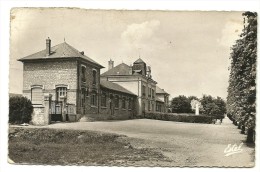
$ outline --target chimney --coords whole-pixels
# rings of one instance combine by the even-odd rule
[[[111,60],[111,58],[109,62],[108,60],[108,70],[112,69],[114,66],[114,61]]]
[[[46,38],[46,54],[48,57],[51,53],[51,41],[49,37],[48,38],[47,40]]]

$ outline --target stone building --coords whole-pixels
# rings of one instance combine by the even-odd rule
[[[52,101],[56,102],[54,109],[56,114],[59,110],[58,120],[66,121],[69,117],[63,117],[61,111],[56,108],[62,105],[58,102],[64,102],[67,104],[75,105],[75,112],[77,115],[76,119],[79,119],[83,117],[83,119],[89,118],[100,119],[127,119],[134,115],[135,110],[134,103],[136,97],[133,93],[114,83],[108,83],[105,81],[100,82],[100,70],[103,66],[86,56],[83,51],[79,51],[72,47],[68,43],[64,42],[55,46],[51,47],[51,41],[48,37],[46,41],[46,49],[20,59],[19,61],[23,62],[23,95],[30,99],[35,108],[42,108],[44,101],[44,94],[50,94],[52,98]],[[41,119],[36,119],[36,124],[37,122]],[[39,122],[40,123],[47,123],[46,122]]]
[[[156,86],[156,111],[159,112],[168,112],[169,99],[169,95],[165,90],[160,88],[161,87]]]
[[[39,125],[45,125],[50,123],[50,121],[65,121],[70,120],[72,114],[75,116],[74,121],[104,120],[115,119],[127,119],[135,117],[142,117],[143,112],[148,111],[165,111],[165,106],[168,102],[167,97],[169,94],[163,91],[156,86],[157,82],[152,79],[151,72],[151,67],[146,65],[146,63],[141,59],[136,60],[133,64],[129,66],[123,63],[114,68],[114,63],[111,59],[108,64],[108,70],[100,75],[100,70],[104,67],[85,55],[83,51],[79,51],[64,41],[64,42],[55,46],[51,46],[51,41],[48,37],[46,40],[46,49],[19,59],[23,64],[23,95],[30,99],[34,107],[34,112],[32,122]]]
[[[129,90],[137,96],[136,108],[137,112],[136,116],[142,116],[143,112],[147,111],[156,112],[167,112],[169,94],[162,89],[155,85],[158,83],[152,79],[151,71],[151,67],[146,65],[146,64],[143,60],[139,58],[130,66],[124,63],[122,63],[114,67],[114,63],[111,59],[108,63],[108,71],[101,74],[101,78],[111,82],[116,83]]]

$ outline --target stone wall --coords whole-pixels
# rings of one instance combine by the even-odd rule
[[[122,120],[134,118],[134,116],[136,113],[136,96],[123,93],[107,89],[101,88],[101,93],[99,96],[99,103],[98,107],[91,107],[90,108],[87,112],[87,113],[83,115],[81,120],[79,121],[87,121],[106,120]],[[119,107],[115,109],[114,98],[110,99],[110,95],[114,97],[116,95],[120,96],[119,97]],[[106,106],[101,106],[101,96],[102,94],[106,94]],[[126,100],[126,104],[125,108],[122,108],[122,100],[123,96]],[[129,104],[129,98],[132,102],[132,106],[130,109]],[[92,111],[90,110],[94,108],[96,109]]]
[[[51,93],[54,100],[56,96],[56,85],[62,85],[60,84],[67,85],[68,87],[67,93],[68,99],[68,103],[76,104],[76,100],[77,80],[77,63],[74,59],[74,61],[65,60],[62,60],[58,61],[46,61],[30,62],[26,62],[24,63],[23,82],[23,93],[27,98],[31,99],[31,86],[36,85],[42,85],[43,87],[43,93]]]
[[[77,113],[80,114],[85,114],[84,111],[85,108],[85,112],[97,114],[99,111],[98,112],[99,104],[97,103],[97,105],[95,106],[91,106],[91,95],[94,94],[95,91],[97,95],[101,94],[100,93],[100,69],[94,65],[91,64],[86,62],[87,61],[79,61],[78,66],[78,79],[77,104],[76,102],[77,108]],[[83,106],[82,101],[82,89],[86,89],[87,93],[87,94],[85,97],[85,102]],[[96,71],[96,83],[94,83],[93,72],[94,71]],[[84,75],[82,71],[82,68],[85,68],[84,73]],[[99,101],[99,97],[98,95],[97,97],[97,101],[98,103]]]
[[[44,125],[45,121],[44,123],[44,114],[45,116],[44,111],[44,106],[42,105],[40,106],[34,106],[33,109],[32,119],[31,121],[33,125]]]

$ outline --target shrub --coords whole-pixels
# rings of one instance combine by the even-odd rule
[[[175,113],[171,113],[153,112],[145,112],[144,117],[144,118],[149,119],[154,119],[168,121],[184,122],[193,123],[212,123],[212,122],[214,118],[213,116],[203,115],[184,114],[180,113],[180,114]]]
[[[28,123],[29,123],[32,117],[31,116],[33,111],[33,107],[31,102],[28,98],[20,96],[13,96],[15,97],[10,97],[9,102],[9,123],[15,124]]]

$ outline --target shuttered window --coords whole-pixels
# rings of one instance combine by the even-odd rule
[[[32,88],[31,91],[32,104],[42,104],[43,96],[43,92],[41,87],[34,87],[36,88]]]

